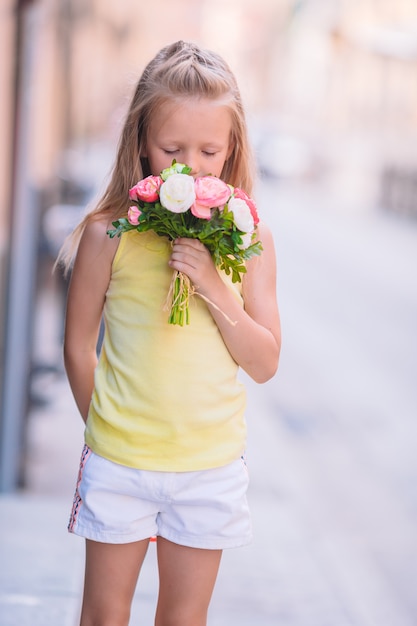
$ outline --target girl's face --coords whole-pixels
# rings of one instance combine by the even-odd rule
[[[164,103],[154,114],[148,130],[146,153],[141,156],[147,157],[151,173],[156,176],[164,169],[171,166],[173,159],[192,168],[191,174],[195,177],[209,174],[220,177],[225,162],[232,152],[233,146],[231,142],[232,121],[229,109],[221,102],[204,98],[188,98]]]

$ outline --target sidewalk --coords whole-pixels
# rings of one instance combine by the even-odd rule
[[[0,575],[0,625],[7,626],[75,626],[78,611],[83,569],[83,544],[67,533],[66,526],[71,504],[77,466],[76,451],[80,446],[83,434],[62,372],[35,376],[33,392],[39,401],[32,408],[28,417],[28,455],[26,462],[27,483],[24,490],[13,494],[0,496],[0,516],[1,522],[0,549],[3,566]]]
[[[65,533],[65,503],[63,499],[37,495],[23,494],[12,496],[2,496],[0,500],[0,510],[2,530],[0,542],[3,566],[0,576],[0,623],[5,626],[75,626],[75,616],[78,610],[80,583],[79,575],[82,571],[82,544],[76,545]]]

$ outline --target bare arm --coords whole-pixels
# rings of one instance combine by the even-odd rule
[[[208,304],[210,311],[221,333],[226,346],[237,363],[257,382],[267,382],[275,373],[278,365],[281,343],[280,322],[276,294],[276,260],[272,236],[266,225],[258,224],[259,237],[263,246],[263,251],[260,257],[255,257],[247,262],[247,272],[243,278],[244,310],[218,275],[208,251],[197,239],[180,239],[175,243],[170,263],[172,267],[187,274],[199,292],[215,305]],[[236,323],[232,324],[225,317],[222,312]]]
[[[94,383],[94,371],[97,364],[96,348],[105,296],[110,278],[112,261],[119,241],[112,240],[106,235],[107,225],[104,221],[91,221],[87,225],[81,239],[71,278],[68,294],[64,343],[64,360],[68,378],[75,400],[84,421],[86,421]]]

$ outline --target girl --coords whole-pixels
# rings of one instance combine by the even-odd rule
[[[181,238],[172,243],[154,233],[131,231],[111,240],[106,233],[114,219],[126,215],[129,188],[146,175],[157,175],[175,159],[190,166],[194,177],[210,174],[252,193],[252,168],[242,101],[232,72],[218,55],[181,41],[162,49],[145,69],[134,94],[122,133],[112,179],[96,209],[87,216],[72,235],[73,248],[78,245],[69,288],[64,348],[66,370],[79,411],[86,424],[85,441],[69,530],[86,538],[86,566],[81,626],[127,626],[133,594],[150,538],[156,534],[160,587],[155,620],[156,626],[204,626],[223,548],[247,544],[252,537],[246,498],[248,478],[242,456],[245,448],[244,391],[237,379],[239,365],[259,384],[271,378],[277,369],[280,347],[280,327],[276,296],[275,255],[271,233],[263,223],[258,230],[263,249],[261,256],[248,261],[242,284],[233,283],[216,268],[207,249],[199,240]],[[190,325],[184,327],[169,325],[163,306],[174,269],[186,273],[202,298],[193,295]],[[96,345],[103,312],[106,331],[98,363]],[[71,251],[60,255],[68,267]]]

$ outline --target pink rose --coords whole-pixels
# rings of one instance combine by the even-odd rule
[[[129,196],[131,200],[139,200],[150,203],[158,200],[159,196],[159,189],[163,181],[160,176],[149,176],[144,179],[140,181],[133,187],[129,191]]]
[[[239,188],[235,188],[234,193],[234,197],[245,201],[249,208],[255,225],[259,224],[259,218],[257,209],[256,205],[252,199],[246,194],[246,192]]]
[[[139,222],[139,218],[141,214],[141,212],[139,208],[135,206],[131,206],[128,210],[128,219],[129,223],[136,226]]]
[[[194,203],[191,208],[193,215],[199,218],[210,219],[211,215],[211,208],[223,206],[228,200],[231,194],[231,190],[227,184],[215,176],[204,176],[196,179],[194,183],[196,198]]]

